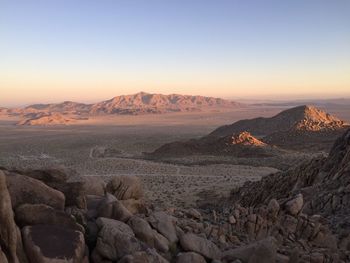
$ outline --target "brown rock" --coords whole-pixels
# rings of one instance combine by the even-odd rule
[[[6,177],[8,189],[10,194],[13,208],[16,208],[20,205],[28,203],[29,204],[44,204],[52,207],[59,210],[63,210],[65,206],[65,197],[63,193],[51,188],[42,182],[38,180],[20,174],[10,173]]]
[[[164,212],[153,212],[148,219],[149,222],[152,226],[154,228],[160,233],[168,239],[170,243],[175,243],[179,240],[178,239],[176,232],[175,224],[176,220],[174,217],[170,216]]]
[[[20,206],[15,210],[16,217],[16,221],[20,227],[31,225],[54,225],[68,228],[84,232],[83,226],[78,225],[76,221],[73,217],[62,211],[53,209],[53,208],[43,204],[24,204]]]
[[[43,225],[38,225],[34,226],[30,226],[24,227],[22,231],[24,246],[30,263],[80,263],[84,256],[85,248],[84,237],[81,232],[65,228],[55,226]]]
[[[140,250],[140,243],[136,238],[131,228],[123,222],[111,219],[103,218],[98,218],[98,220],[96,221],[99,228],[99,232],[95,249],[99,255],[100,255],[104,258],[112,261],[116,261],[127,255],[131,254],[136,251]]]
[[[6,256],[8,261],[11,263],[18,263],[19,261],[17,255],[17,244],[16,225],[14,221],[14,217],[12,209],[11,201],[9,193],[6,186],[6,178],[3,172],[0,169],[0,244],[2,252],[1,253],[2,257]]]

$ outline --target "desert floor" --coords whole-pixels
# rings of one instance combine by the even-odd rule
[[[210,201],[209,199],[227,195],[234,188],[249,180],[258,180],[262,177],[279,170],[272,167],[260,167],[249,165],[219,164],[190,165],[163,163],[144,160],[137,157],[143,152],[150,152],[165,143],[173,141],[199,137],[208,133],[220,125],[229,124],[241,119],[263,116],[270,117],[284,109],[280,107],[252,107],[229,112],[218,112],[132,116],[119,116],[92,118],[71,126],[44,127],[16,126],[16,119],[2,116],[0,120],[0,166],[22,168],[48,167],[61,165],[75,169],[83,176],[101,176],[107,179],[110,176],[128,174],[139,176],[145,184],[146,196],[149,200],[160,206],[173,206],[190,207],[196,202]],[[106,147],[120,151],[122,155],[112,158],[97,158],[91,155],[92,150],[97,147]],[[350,115],[348,110],[330,108],[329,111],[350,122]]]

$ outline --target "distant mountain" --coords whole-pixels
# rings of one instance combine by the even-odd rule
[[[136,94],[118,96],[111,99],[94,104],[87,104],[68,101],[62,103],[48,104],[36,104],[21,108],[11,109],[6,112],[11,115],[28,116],[34,113],[52,113],[71,114],[88,116],[110,114],[125,114],[129,115],[146,114],[159,113],[182,112],[202,111],[214,109],[221,109],[238,108],[244,106],[241,104],[236,102],[218,98],[199,96],[182,95],[174,94],[169,95],[155,94],[141,92]]]
[[[155,94],[151,94],[143,92],[131,95],[124,95],[115,97],[109,100],[98,103],[91,106],[90,114],[139,114],[156,113],[179,112],[199,111],[210,108],[234,108],[242,106],[238,103],[218,98],[198,96],[183,95],[173,94],[169,95]]]
[[[241,120],[230,125],[221,126],[208,135],[210,136],[219,137],[226,136],[243,131],[247,131],[255,135],[263,136],[271,134],[275,132],[280,132],[293,130],[314,131],[328,131],[341,129],[348,125],[345,122],[323,111],[312,106],[303,105],[286,110],[270,118],[258,118],[246,120]]]
[[[35,113],[31,115],[31,117],[24,119],[17,123],[17,125],[39,126],[63,125],[68,125],[76,122],[78,120],[77,119],[63,115],[59,113],[39,113],[35,114]]]

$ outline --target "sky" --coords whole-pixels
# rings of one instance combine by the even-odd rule
[[[58,102],[66,100],[93,102],[124,94],[130,94],[142,91],[167,94],[175,93],[212,96],[228,98],[309,98],[350,97],[350,0],[344,0],[156,0],[0,0],[0,106],[18,105],[39,102]]]

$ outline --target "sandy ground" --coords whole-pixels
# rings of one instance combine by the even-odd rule
[[[137,156],[144,152],[152,151],[164,143],[203,136],[219,126],[225,124],[229,124],[241,119],[263,116],[270,117],[284,109],[272,107],[268,108],[252,108],[242,109],[231,112],[211,112],[203,113],[151,115],[143,116],[114,116],[99,118],[93,118],[78,125],[54,127],[30,127],[13,125],[19,120],[0,116],[0,166],[23,168],[35,168],[57,166],[61,165],[76,169],[81,175],[108,177],[112,175],[128,174],[140,176],[145,184],[146,196],[149,200],[161,206],[175,206],[188,207],[196,203],[227,194],[234,188],[249,180],[257,180],[277,170],[271,167],[258,167],[247,164],[243,165],[235,164],[208,164],[192,165],[160,163],[132,158],[96,158],[91,155],[91,150],[96,147],[106,147],[115,149],[121,152],[123,156]]]

